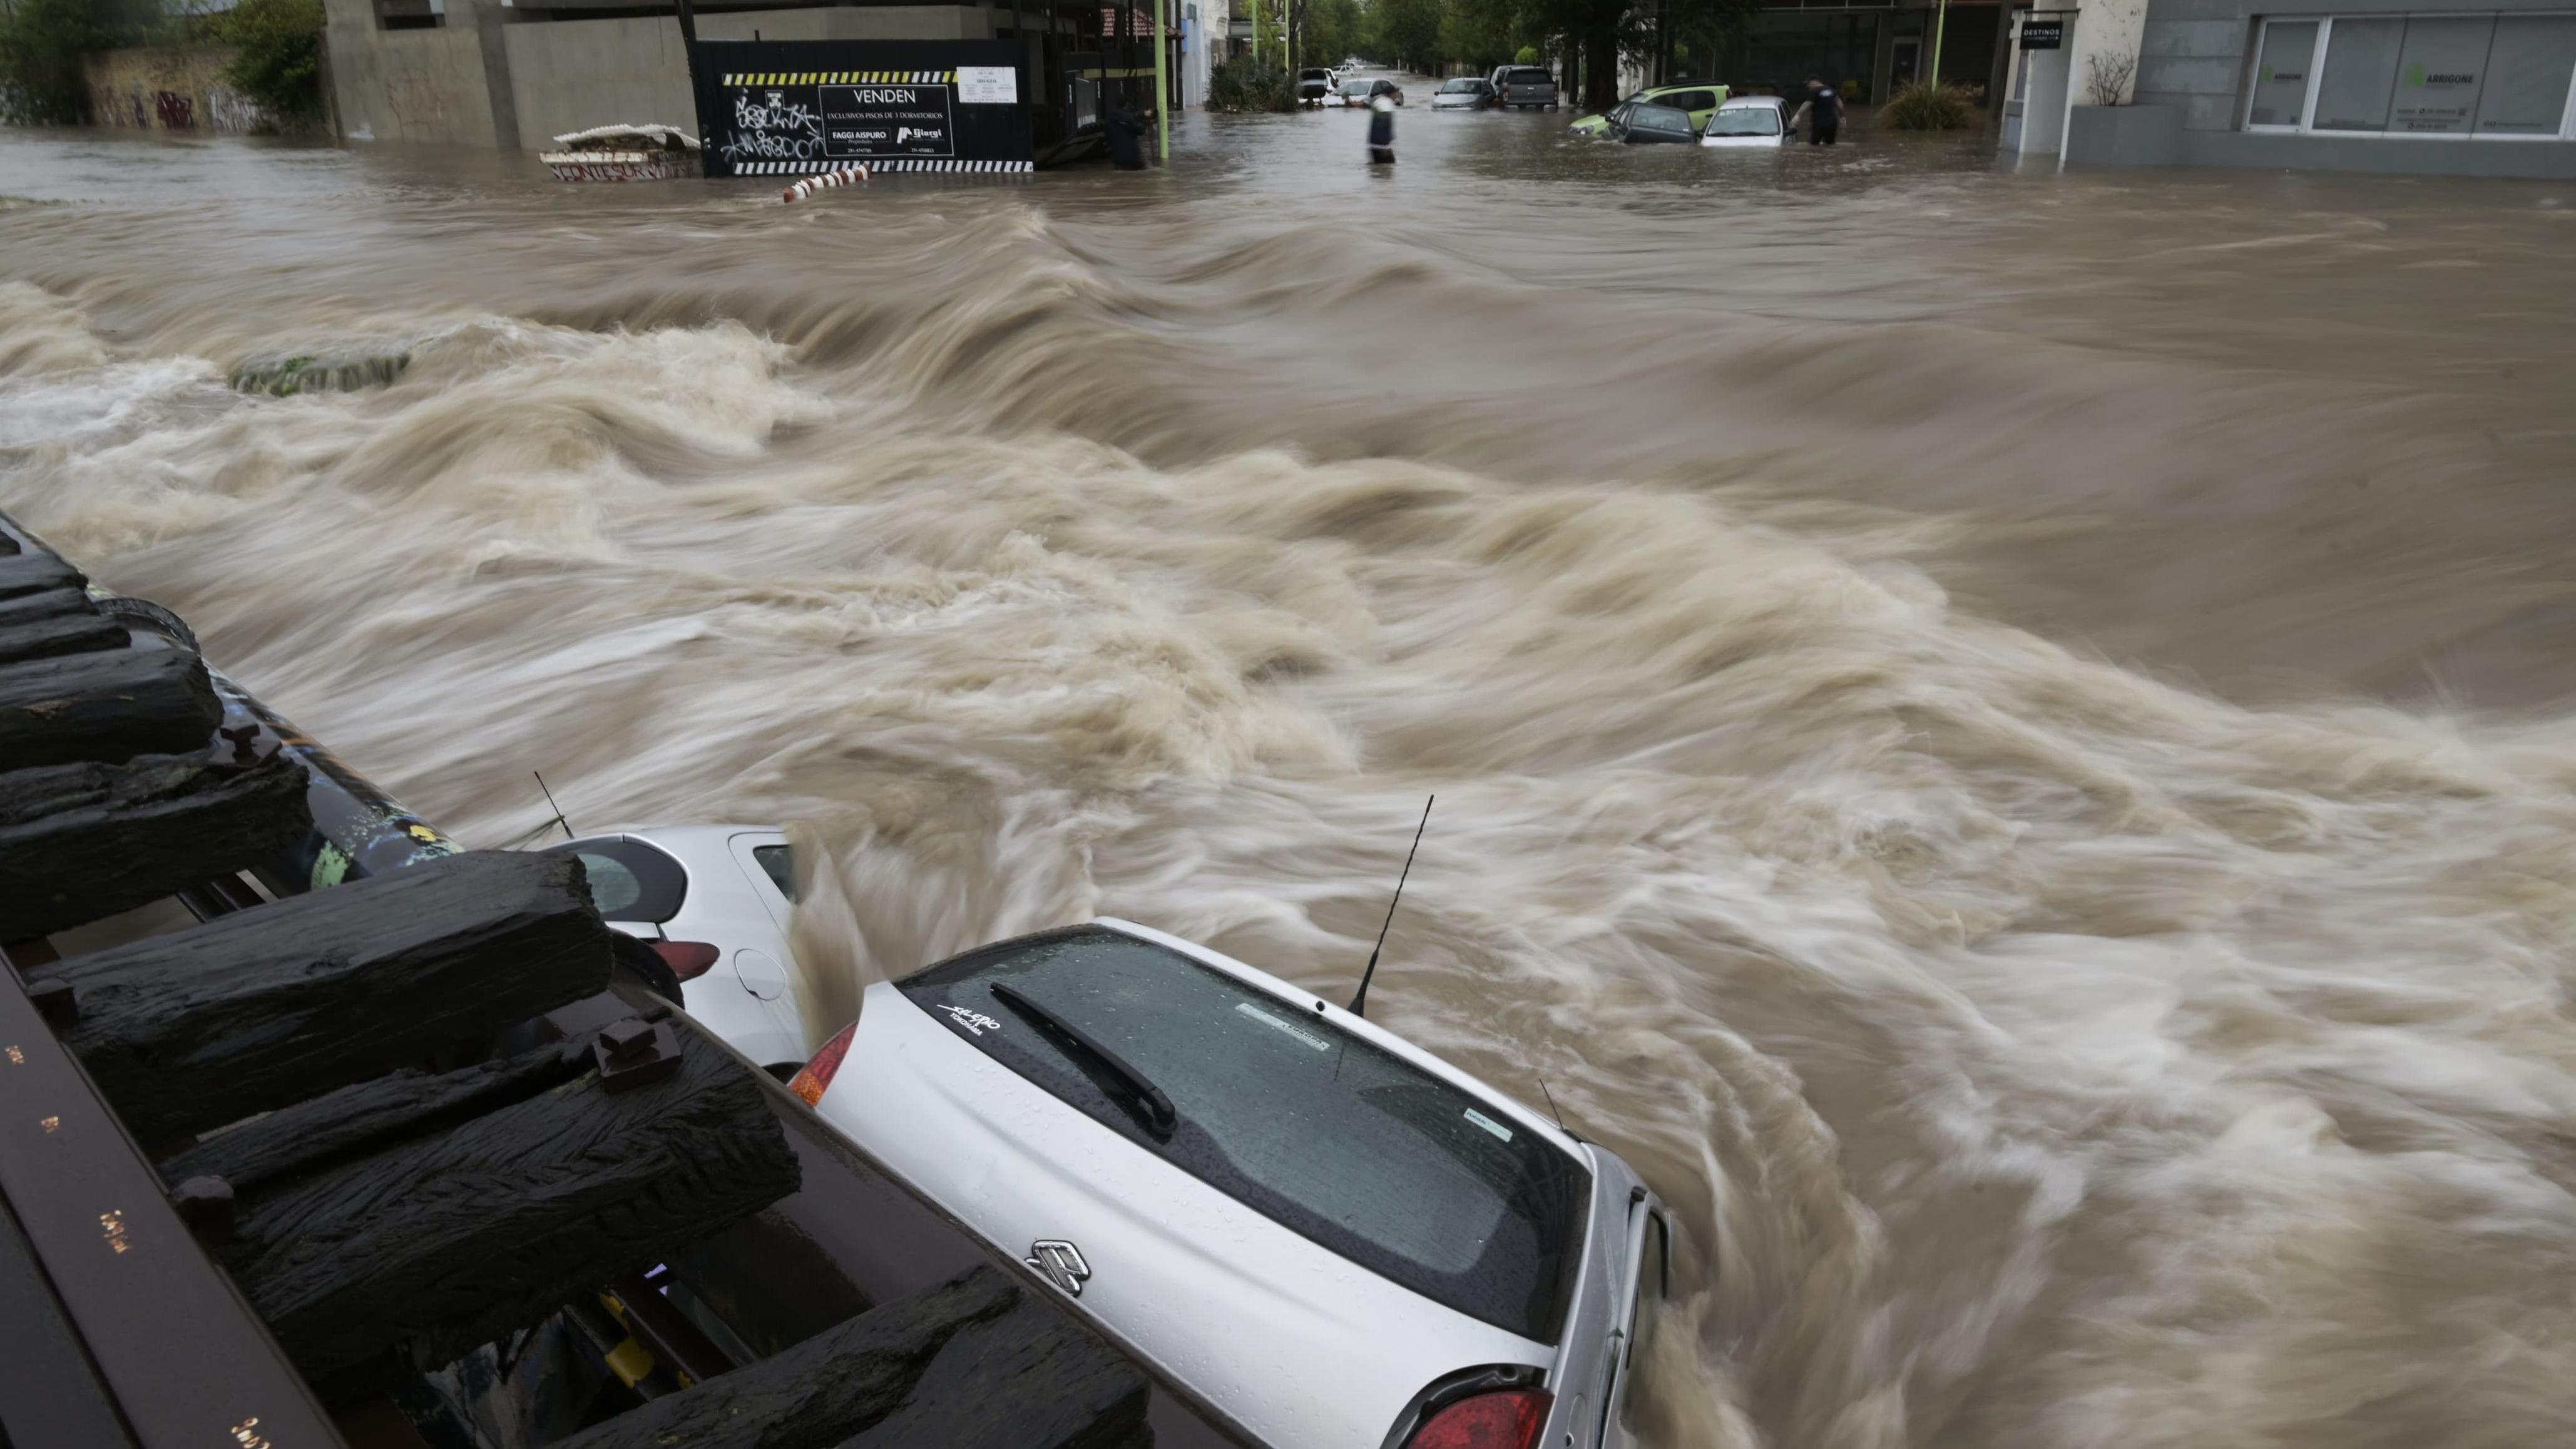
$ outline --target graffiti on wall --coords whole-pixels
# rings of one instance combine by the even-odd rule
[[[83,60],[95,119],[103,126],[148,130],[241,134],[273,130],[272,119],[260,107],[216,78],[235,54],[228,48],[162,47],[97,52]]]

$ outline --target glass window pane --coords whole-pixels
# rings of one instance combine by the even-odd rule
[[[792,903],[797,899],[791,846],[786,845],[755,846],[753,852],[756,862],[771,880],[783,897]]]
[[[2417,17],[2409,20],[2400,61],[2395,100],[2388,127],[2392,132],[2416,134],[2466,134],[2470,129],[2486,67],[2495,22],[2492,16],[2457,18]]]
[[[2490,69],[2480,101],[2476,124],[2477,133],[2500,135],[2557,135],[2563,122],[2572,77],[2576,77],[2576,16],[2505,16],[2496,23]]]
[[[2308,91],[2318,23],[2311,21],[2269,23],[2264,31],[2247,123],[2256,126],[2295,126],[2301,121]],[[2030,68],[2026,62],[2023,68],[2025,79]]]
[[[688,876],[679,861],[657,848],[635,840],[611,837],[567,843],[550,849],[548,854],[571,854],[582,860],[594,905],[606,920],[660,924],[678,915],[687,896]]]
[[[1079,927],[990,946],[920,972],[898,988],[958,1036],[1121,1136],[1318,1244],[1458,1311],[1540,1342],[1556,1341],[1579,1260],[1591,1188],[1589,1169],[1464,1091],[1332,1025],[1166,948],[1097,927]],[[1132,1087],[993,990],[999,982],[1119,1056],[1166,1094],[1178,1117],[1172,1131],[1153,1133],[1131,1109]]]
[[[2337,19],[2331,27],[2315,111],[2314,130],[2385,131],[2395,90],[2398,59],[2407,22],[2401,19]]]

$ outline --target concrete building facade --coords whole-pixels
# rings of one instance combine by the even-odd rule
[[[2026,163],[2125,166],[2193,165],[2497,176],[2576,177],[2576,0],[2341,0],[2295,7],[2280,0],[2079,0],[2065,9],[2022,12],[2014,26],[2059,27],[2064,38],[2056,50],[2016,50],[2004,144]],[[2105,90],[2102,79],[2122,72],[2126,82]]]

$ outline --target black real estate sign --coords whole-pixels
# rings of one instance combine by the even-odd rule
[[[1007,172],[1031,169],[1031,140],[1016,50],[1009,41],[699,41],[692,48],[693,83],[708,176],[809,175],[860,164],[882,171]]]
[[[2060,49],[2063,45],[2066,24],[2061,16],[2033,16],[2023,20],[2019,35],[2019,48],[2026,51]]]

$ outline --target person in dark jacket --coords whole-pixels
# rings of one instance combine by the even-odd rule
[[[1394,104],[1387,95],[1381,93],[1371,97],[1368,136],[1369,161],[1372,165],[1391,164],[1395,161],[1394,144]]]
[[[1843,113],[1843,105],[1839,94],[1819,80],[1810,80],[1806,98],[1788,122],[1793,131],[1802,119],[1807,123],[1809,144],[1832,145],[1837,143],[1839,128]]]
[[[1146,169],[1142,143],[1144,124],[1122,100],[1109,109],[1105,124],[1113,163],[1119,169]]]

